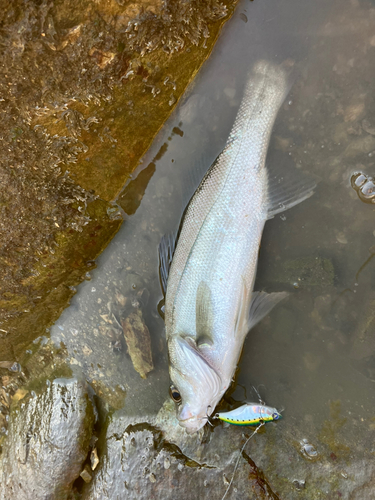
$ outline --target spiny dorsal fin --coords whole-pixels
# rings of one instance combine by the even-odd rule
[[[163,236],[160,242],[158,250],[159,252],[159,262],[160,278],[163,290],[164,295],[166,294],[167,284],[169,272],[172,261],[173,255],[176,247],[177,235],[177,230],[173,231],[175,232],[168,233]]]
[[[211,290],[203,280],[198,286],[196,298],[196,343],[198,347],[213,345],[213,311]]]

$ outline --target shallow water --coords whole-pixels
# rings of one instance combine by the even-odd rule
[[[375,243],[374,205],[362,203],[349,181],[354,172],[374,173],[375,131],[373,73],[375,58],[375,7],[371,2],[290,0],[286,2],[241,2],[234,16],[226,25],[213,53],[175,113],[161,132],[127,187],[127,196],[135,200],[132,205],[120,196],[119,203],[130,213],[115,239],[99,258],[90,280],[81,285],[70,306],[52,329],[52,338],[66,345],[74,368],[82,371],[109,403],[121,408],[122,391],[126,392],[124,413],[137,416],[157,412],[166,398],[169,384],[164,326],[157,309],[162,296],[159,282],[157,249],[162,235],[176,228],[187,200],[203,174],[224,146],[241,99],[241,92],[248,69],[260,58],[281,62],[288,58],[295,61],[295,79],[291,90],[278,116],[269,148],[267,163],[280,169],[297,168],[313,175],[320,181],[313,198],[267,222],[263,237],[255,289],[271,291],[288,290],[291,296],[249,333],[245,343],[233,398],[238,401],[255,398],[251,386],[257,386],[268,404],[284,409],[281,431],[295,435],[297,444],[306,438],[321,453],[362,458],[368,453],[373,454],[375,391],[375,342],[373,334],[375,323],[374,259],[369,259]],[[134,370],[123,343],[120,349],[115,349],[116,327],[110,330],[106,316],[116,305],[115,292],[135,296],[145,288],[150,297],[140,299],[143,314],[151,334],[155,369],[143,381]]]

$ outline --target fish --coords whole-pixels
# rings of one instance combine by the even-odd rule
[[[260,403],[247,403],[233,410],[226,412],[219,412],[215,414],[213,418],[219,419],[232,425],[247,426],[256,426],[263,422],[268,422],[275,421],[281,418],[282,416],[277,409]]]
[[[279,109],[290,89],[290,70],[285,66],[259,60],[249,73],[240,106],[233,126],[224,148],[207,172],[186,208],[179,231],[164,236],[159,246],[160,275],[165,294],[164,318],[169,358],[170,396],[175,403],[178,422],[189,433],[195,433],[203,427],[233,380],[245,338],[249,330],[268,314],[275,305],[287,296],[286,292],[269,293],[253,290],[262,233],[267,220],[304,200],[313,194],[315,182],[310,179],[276,174],[265,165],[270,135]]]

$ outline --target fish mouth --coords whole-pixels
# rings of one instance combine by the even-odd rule
[[[201,422],[198,418],[194,416],[184,420],[179,420],[179,425],[184,428],[187,433],[189,434],[193,434],[198,431],[204,426],[204,422]]]
[[[179,420],[180,425],[182,425],[189,422],[193,422],[193,421],[197,420],[197,418],[193,416],[194,417],[186,418],[188,419]]]

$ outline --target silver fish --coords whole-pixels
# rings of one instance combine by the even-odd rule
[[[170,363],[171,397],[177,404],[177,415],[180,425],[191,433],[198,431],[206,422],[232,381],[246,335],[250,329],[268,313],[274,305],[286,296],[285,292],[277,293],[253,292],[261,236],[266,220],[309,197],[316,184],[307,180],[286,182],[283,190],[267,171],[265,161],[272,128],[279,109],[288,91],[288,71],[282,67],[261,60],[254,67],[245,86],[244,95],[233,127],[224,149],[207,173],[190,202],[184,216],[178,241],[168,275],[168,261],[173,251],[173,240],[165,239],[160,248],[161,270],[167,284],[165,304],[165,323]]]

